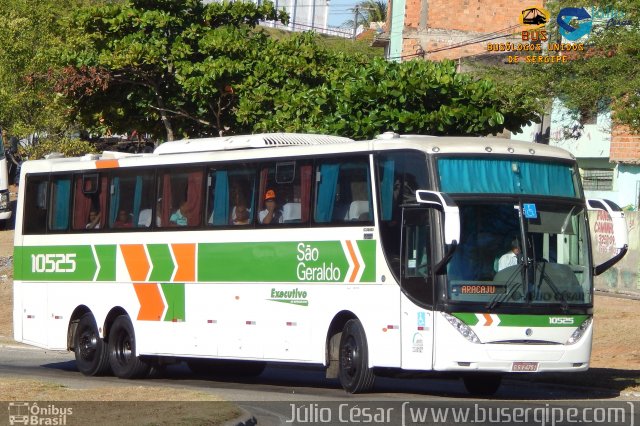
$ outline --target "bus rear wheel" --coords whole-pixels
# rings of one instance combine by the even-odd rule
[[[97,376],[109,373],[109,355],[107,343],[100,337],[94,316],[90,313],[86,313],[81,318],[76,329],[74,337],[74,350],[77,368],[83,375],[90,376]]]
[[[500,374],[485,373],[487,374],[478,373],[480,374],[471,374],[463,377],[463,381],[466,389],[472,396],[490,396],[495,394],[501,385],[502,377]]]
[[[109,335],[109,361],[112,371],[117,377],[127,379],[133,379],[145,377],[150,372],[150,365],[146,362],[136,355],[136,341],[133,326],[128,315],[122,315],[117,317],[112,326]]]
[[[375,378],[373,371],[368,365],[368,350],[366,338],[361,322],[355,319],[347,321],[343,329],[340,341],[339,362],[339,371],[338,376],[342,387],[349,393],[357,393],[366,392],[372,389]]]

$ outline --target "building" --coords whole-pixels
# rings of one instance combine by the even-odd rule
[[[497,64],[507,62],[506,53],[490,49],[489,45],[496,45],[522,42],[522,30],[535,26],[552,17],[540,15],[539,11],[544,5],[543,0],[524,3],[519,0],[389,0],[388,31],[377,37],[375,45],[384,46],[388,60],[409,60],[419,58],[430,60],[452,59],[458,61],[460,71],[466,70],[464,64],[477,61],[490,62]],[[546,143],[567,149],[577,158],[580,168],[587,197],[606,197],[628,209],[638,210],[640,206],[640,135],[632,135],[628,130],[612,123],[610,112],[572,114],[556,100],[541,124],[535,124],[524,129],[522,133],[509,135],[515,139]]]

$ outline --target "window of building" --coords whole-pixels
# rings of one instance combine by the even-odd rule
[[[605,169],[585,169],[582,173],[583,186],[584,190],[613,190],[613,170]]]

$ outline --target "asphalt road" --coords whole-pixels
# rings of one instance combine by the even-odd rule
[[[434,377],[410,379],[378,377],[373,393],[361,395],[348,395],[341,389],[337,380],[324,379],[324,370],[318,368],[271,365],[258,377],[250,379],[234,377],[222,379],[213,379],[194,375],[184,364],[172,365],[156,377],[134,382],[111,377],[85,377],[77,371],[72,353],[49,351],[29,347],[5,346],[0,348],[0,376],[15,376],[55,382],[76,389],[136,385],[157,386],[174,386],[218,395],[227,400],[234,401],[257,419],[259,425],[292,424],[289,420],[296,417],[299,421],[293,424],[340,424],[362,422],[363,414],[365,420],[377,413],[383,416],[378,420],[385,420],[383,413],[396,415],[390,422],[381,424],[398,424],[403,407],[455,404],[465,406],[479,401],[470,398],[460,380]],[[547,385],[531,382],[525,377],[521,380],[507,379],[494,397],[480,401],[484,404],[505,404],[543,407],[549,402],[592,404],[594,399],[609,400],[616,398],[617,394],[594,393],[592,389],[571,388],[560,385]],[[357,416],[353,417],[353,409]]]

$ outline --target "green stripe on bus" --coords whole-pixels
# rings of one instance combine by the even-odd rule
[[[453,313],[452,315],[459,319],[466,324],[470,326],[489,326],[510,327],[576,327],[582,324],[589,316],[587,315],[529,315],[507,314],[491,314],[492,317],[497,317],[498,321],[491,317],[491,323],[487,324],[488,320],[484,319],[484,315],[490,314],[480,314],[480,319],[475,313]]]
[[[170,281],[175,267],[168,245],[164,244],[148,244],[147,248],[152,265],[152,270],[148,280],[152,282]]]
[[[198,245],[198,281],[249,282],[341,282],[350,279],[346,275],[349,270],[350,262],[340,241],[316,241],[314,242],[261,242],[239,243],[204,243]],[[357,245],[364,265],[358,265],[364,273],[359,282],[373,282],[375,278],[375,241],[365,241],[362,252],[359,241]]]
[[[116,245],[96,245],[95,248],[96,253],[100,266],[100,270],[96,279],[96,281],[115,281],[116,277]]]
[[[185,321],[185,284],[169,283],[162,283],[161,288],[168,306],[164,319],[164,321]]]
[[[46,281],[93,281],[98,267],[91,246],[38,246],[34,247],[21,247],[18,254],[23,259],[20,268],[20,275],[14,278],[21,280]],[[106,264],[109,261],[105,259]]]
[[[362,259],[364,260],[365,266],[360,282],[373,282],[376,278],[375,252],[376,244],[374,240],[362,240],[357,242],[358,247],[361,253]]]

